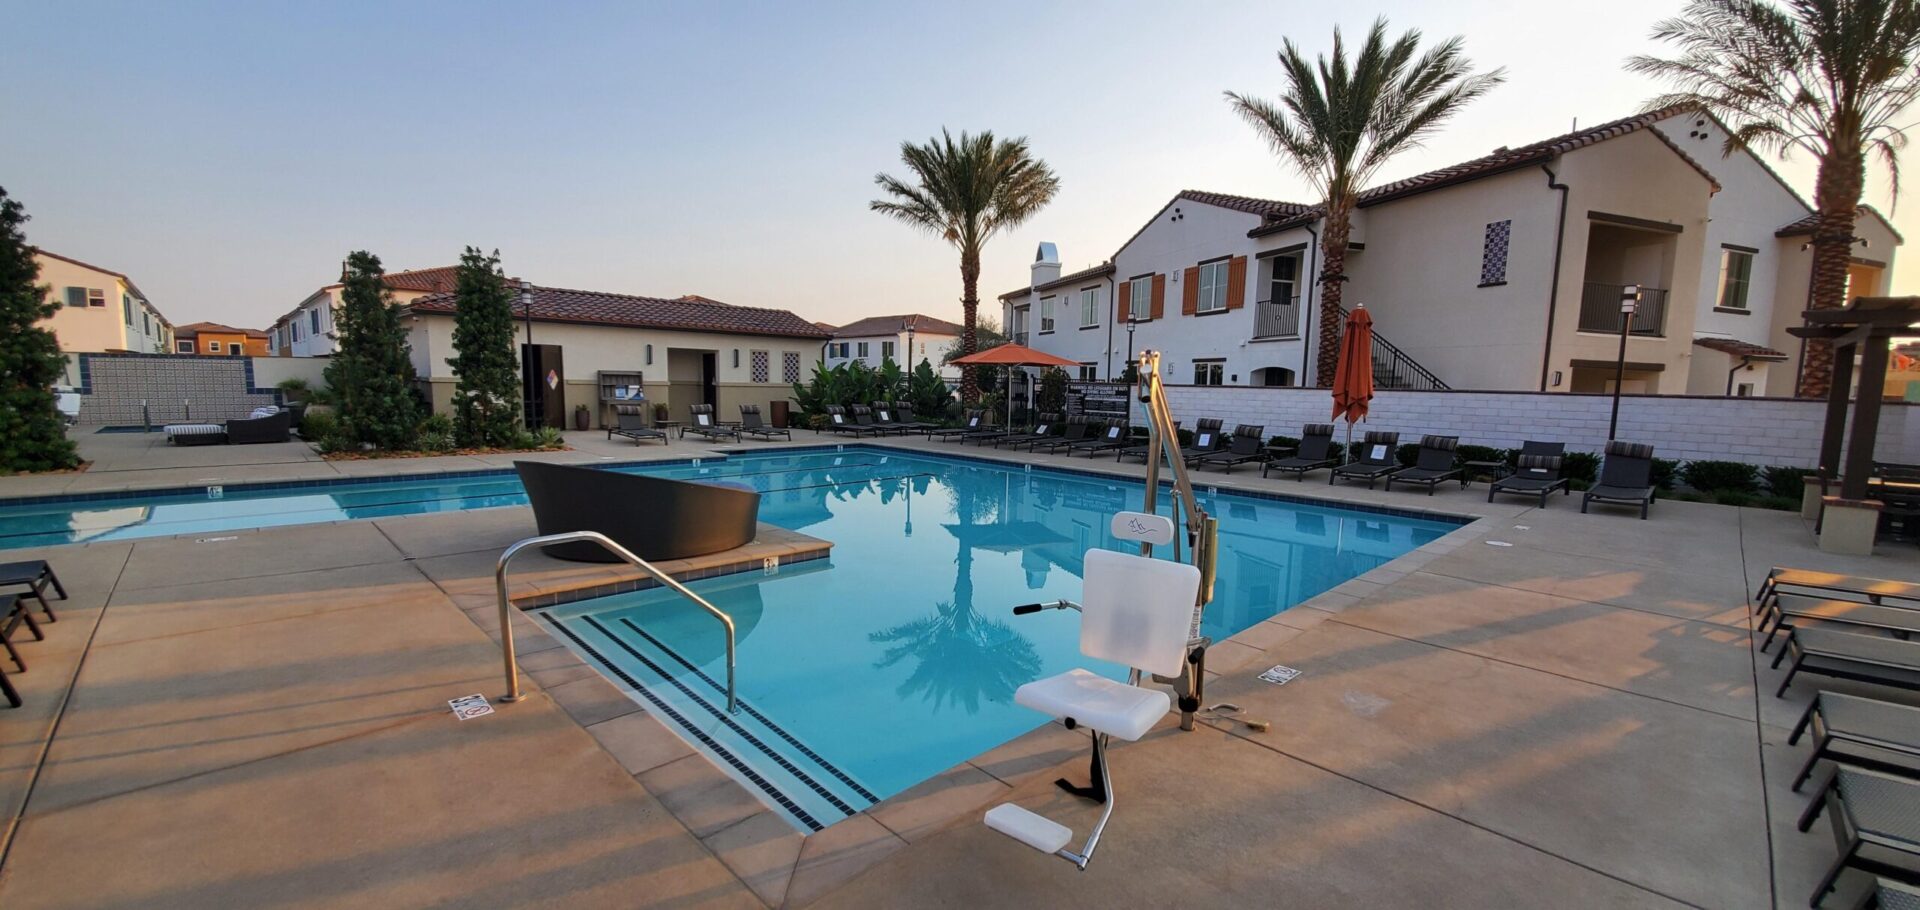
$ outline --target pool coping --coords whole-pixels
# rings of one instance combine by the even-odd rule
[[[1082,748],[1087,735],[1051,720],[811,834],[793,828],[755,790],[686,742],[682,734],[653,715],[647,703],[621,690],[652,723],[648,735],[673,737],[691,754],[636,773],[637,778],[692,759],[707,763],[736,793],[687,805],[662,799],[663,807],[774,907],[803,904],[873,867],[906,845],[954,827],[1007,797],[1014,788],[1069,763],[1085,762],[1085,753],[1077,750],[1055,762],[1044,759],[1064,743]],[[1456,526],[1433,540],[1209,646],[1206,681],[1247,670],[1267,649],[1248,643],[1270,635],[1295,636],[1333,617],[1365,597],[1489,532],[1488,516],[1379,506],[1335,499],[1252,490],[1230,483],[1196,485],[1253,498],[1446,522]],[[723,451],[718,455],[869,449],[999,465],[1021,464],[1035,471],[1140,483],[1145,478],[1125,473],[1119,464],[1111,469],[1034,465],[1013,457],[983,457],[987,453],[940,453],[863,441],[856,443],[830,443],[765,450]],[[800,841],[794,863],[776,889],[751,869],[766,846],[759,838],[738,844],[737,832],[768,815]],[[658,750],[658,743],[636,740],[632,729],[607,729],[609,722],[580,725],[623,766],[631,766],[635,753]],[[547,623],[537,621],[516,635],[539,636],[545,646],[567,657],[542,673],[559,673],[578,666],[609,685],[619,685],[549,630]],[[709,831],[702,816],[708,804],[743,798],[761,810]],[[1171,711],[1156,727],[1177,723],[1178,714]],[[810,851],[807,844],[831,845]]]

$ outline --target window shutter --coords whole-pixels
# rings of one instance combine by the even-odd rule
[[[1200,269],[1196,267],[1189,267],[1184,270],[1183,277],[1183,287],[1181,307],[1181,314],[1187,316],[1195,315],[1197,311],[1198,294]]]
[[[1228,310],[1243,308],[1246,288],[1247,259],[1244,255],[1232,258],[1229,267],[1229,271],[1226,306]]]
[[[1151,302],[1149,315],[1149,319],[1161,319],[1164,315],[1166,274],[1155,274],[1153,277]]]
[[[1114,318],[1115,325],[1125,322],[1130,312],[1131,281],[1117,283],[1117,290]]]

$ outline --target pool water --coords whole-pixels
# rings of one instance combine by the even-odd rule
[[[762,492],[761,520],[833,542],[831,558],[698,582],[690,586],[734,618],[738,631],[738,713],[725,712],[724,638],[712,616],[660,589],[568,604],[538,614],[560,638],[803,830],[818,830],[1045,723],[1046,717],[1012,703],[1014,689],[1026,682],[1083,665],[1119,679],[1124,668],[1086,661],[1077,652],[1078,615],[1067,610],[1012,617],[1012,605],[1079,597],[1083,555],[1091,547],[1124,550],[1107,531],[1112,514],[1142,506],[1142,483],[1024,466],[853,445],[744,454],[689,463],[623,465],[608,470],[748,485]],[[226,491],[215,488],[0,506],[0,548],[136,538],[521,505],[526,495],[511,472]],[[1220,523],[1216,594],[1203,616],[1202,633],[1220,640],[1449,532],[1457,522],[1213,492],[1203,487],[1202,504]]]

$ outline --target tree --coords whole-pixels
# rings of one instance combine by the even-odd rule
[[[1225,94],[1231,106],[1265,138],[1276,154],[1299,172],[1321,197],[1325,223],[1321,244],[1323,269],[1316,366],[1316,385],[1330,388],[1337,367],[1342,289],[1353,213],[1361,190],[1393,156],[1417,146],[1464,106],[1504,82],[1504,69],[1475,75],[1458,36],[1420,52],[1421,33],[1413,29],[1389,43],[1385,18],[1375,20],[1357,55],[1349,60],[1340,30],[1335,28],[1332,56],[1310,64],[1290,38],[1279,53],[1285,83],[1278,103],[1231,92]]]
[[[929,420],[942,420],[946,418],[948,407],[952,399],[952,392],[927,359],[923,358],[907,379],[906,399],[918,418]]]
[[[453,397],[455,434],[462,446],[501,447],[512,445],[517,434],[520,407],[513,310],[514,296],[500,267],[498,251],[489,256],[467,246],[456,275],[456,306],[453,345],[456,353],[451,363],[457,378]]]
[[[997,317],[989,315],[978,320],[975,329],[978,350],[987,350],[1007,343],[1011,340],[1006,336]],[[962,369],[963,383],[968,374],[974,377],[977,389],[994,389],[1000,381],[1000,367],[989,365],[976,366],[970,371]],[[941,366],[947,366],[967,353],[957,346],[949,346],[942,355]]]
[[[56,314],[58,306],[46,288],[37,284],[40,269],[21,227],[28,219],[21,204],[0,188],[0,472],[42,471],[74,468],[79,462],[76,446],[66,435],[53,388],[65,372],[65,360],[53,332],[37,323]]]
[[[923,145],[902,143],[901,160],[912,173],[912,183],[881,173],[874,180],[890,198],[870,202],[870,209],[944,238],[960,252],[963,322],[960,350],[963,355],[978,351],[976,334],[981,250],[996,232],[1024,223],[1054,198],[1060,182],[1045,162],[1031,155],[1025,137],[998,141],[989,130],[974,136],[962,131],[957,141],[943,128],[942,135]],[[979,387],[971,370],[964,370],[960,385],[962,401],[970,405],[978,399]]]
[[[1036,407],[1040,413],[1064,414],[1066,407],[1069,381],[1067,373],[1063,369],[1056,367],[1047,367],[1041,374],[1040,385],[1036,400]]]
[[[1880,158],[1898,194],[1898,151],[1906,145],[1903,127],[1893,122],[1920,95],[1920,5],[1911,0],[1789,0],[1783,8],[1765,0],[1692,0],[1679,16],[1656,24],[1652,37],[1679,46],[1677,57],[1633,56],[1627,64],[1628,71],[1656,76],[1676,89],[1649,102],[1649,110],[1681,105],[1710,113],[1730,124],[1726,152],[1748,145],[1785,157],[1797,148],[1817,158],[1811,309],[1834,309],[1845,305],[1847,273],[1869,152]],[[1830,384],[1834,350],[1826,340],[1807,342],[1797,394],[1824,398]]]
[[[348,441],[390,450],[405,450],[414,445],[420,420],[420,409],[412,388],[415,378],[407,335],[384,284],[384,273],[379,257],[363,250],[350,254],[342,281],[342,305],[336,319],[340,345],[324,372],[329,386],[336,391],[341,429]]]

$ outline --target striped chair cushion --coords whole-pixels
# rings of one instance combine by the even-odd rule
[[[1324,436],[1331,437],[1334,433],[1334,426],[1331,424],[1309,424],[1302,429],[1305,436]]]
[[[622,404],[616,404],[613,409],[617,415],[640,416],[644,414],[644,408],[638,405]]]
[[[1426,435],[1422,437],[1420,445],[1425,448],[1449,451],[1457,449],[1459,443],[1457,437],[1447,436]]]
[[[279,408],[275,406],[261,406],[253,409],[249,415],[249,419],[254,419],[271,416],[279,412]]]
[[[225,428],[217,424],[174,424],[163,428],[167,437],[182,436],[209,435],[225,433]]]
[[[1616,455],[1631,458],[1653,458],[1654,447],[1650,445],[1615,441],[1608,443],[1605,451],[1607,455]]]
[[[1543,470],[1556,472],[1560,470],[1564,460],[1561,456],[1545,455],[1522,455],[1518,456],[1517,465],[1523,470]]]
[[[1368,431],[1364,437],[1364,443],[1368,445],[1381,444],[1396,444],[1398,439],[1398,433],[1386,431]]]

